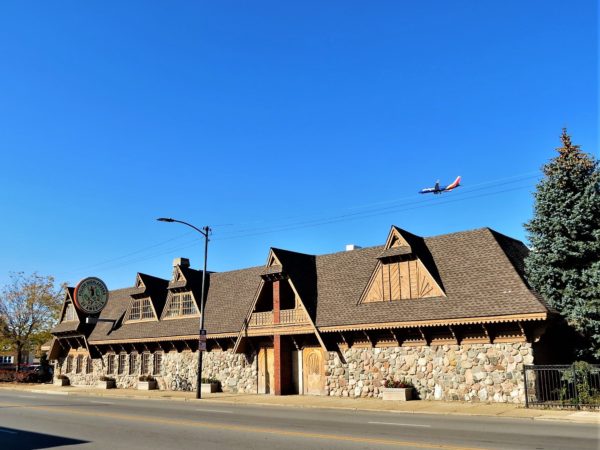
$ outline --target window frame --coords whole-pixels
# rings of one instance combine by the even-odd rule
[[[107,354],[107,364],[106,368],[107,374],[111,375],[114,374],[115,368],[115,355],[114,353],[111,353]]]
[[[135,375],[137,371],[138,362],[139,354],[137,351],[134,351],[129,354],[129,361],[128,374],[131,375]]]
[[[152,375],[160,375],[162,371],[162,366],[163,352],[161,351],[155,351],[153,355],[152,370]]]
[[[163,319],[170,320],[185,317],[185,318],[194,317],[199,317],[200,315],[199,309],[194,294],[190,291],[186,291],[182,292],[171,292],[163,314]],[[193,309],[189,312],[191,307]]]
[[[117,374],[122,376],[125,372],[125,367],[127,363],[127,354],[123,352],[122,352],[118,354],[117,361]]]

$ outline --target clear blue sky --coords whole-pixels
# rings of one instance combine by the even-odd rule
[[[189,257],[196,268],[202,261],[202,241],[182,225],[157,223],[155,217],[168,216],[215,228],[209,251],[209,270],[223,271],[264,264],[270,246],[317,254],[341,251],[348,242],[366,246],[382,244],[392,223],[424,237],[486,226],[520,239],[526,239],[522,224],[532,216],[532,193],[542,164],[554,155],[564,125],[585,151],[598,155],[598,20],[597,1],[439,1],[421,2],[279,1],[1,2],[0,7],[0,218],[0,286],[6,283],[10,271],[38,272],[73,284],[86,275],[101,276],[112,289],[131,285],[138,271],[169,278],[172,258]],[[416,191],[439,180],[450,183],[459,174],[465,186],[446,196],[419,196]]]

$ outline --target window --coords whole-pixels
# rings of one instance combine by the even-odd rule
[[[137,367],[138,353],[136,352],[132,352],[129,356],[129,375],[134,375],[136,372]]]
[[[76,358],[76,373],[80,373],[82,372],[83,362],[83,355],[78,355]]]
[[[162,368],[162,352],[156,352],[154,353],[153,366],[153,375],[160,375]]]
[[[198,310],[195,303],[194,299],[191,293],[187,292],[188,293],[178,293],[172,294],[167,310],[166,315],[167,318],[174,317],[192,315],[198,314]]]
[[[12,364],[13,362],[13,356],[0,356],[0,364]]]
[[[127,357],[128,356],[124,353],[120,353],[118,359],[117,373],[120,375],[124,374]]]
[[[91,357],[89,355],[86,359],[86,373],[88,374],[92,374],[93,372],[93,361]]]
[[[64,317],[64,321],[72,321],[76,320],[75,309],[72,303],[68,303],[66,306]]]
[[[149,373],[150,353],[145,351],[142,355],[141,368],[140,373],[144,375]]]
[[[72,372],[73,366],[73,356],[68,356],[66,362],[66,373],[68,373]]]
[[[145,298],[143,299],[133,299],[131,305],[129,315],[127,319],[128,321],[141,320],[145,320],[154,319],[155,316],[150,298]]]
[[[107,357],[107,374],[112,374],[114,373],[115,363],[115,355],[113,354],[108,354]]]

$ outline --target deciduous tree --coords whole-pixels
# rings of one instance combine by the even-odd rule
[[[0,295],[0,334],[2,341],[13,348],[17,356],[17,370],[18,370],[24,350],[32,350],[49,338],[51,328],[56,324],[62,303],[61,288],[56,288],[54,278],[50,276],[43,276],[36,273],[29,275],[20,272],[11,274],[10,281],[3,289]]]

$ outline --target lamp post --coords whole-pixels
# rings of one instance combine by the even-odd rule
[[[200,306],[200,323],[198,347],[198,373],[197,380],[196,399],[201,399],[201,387],[202,365],[202,359],[203,351],[200,350],[201,341],[206,334],[204,327],[204,314],[205,292],[205,282],[207,266],[208,236],[211,230],[210,226],[206,226],[200,229],[189,223],[171,218],[158,218],[157,221],[166,222],[174,222],[183,224],[193,229],[203,235],[205,239],[204,254],[204,267],[202,277],[201,297]]]

